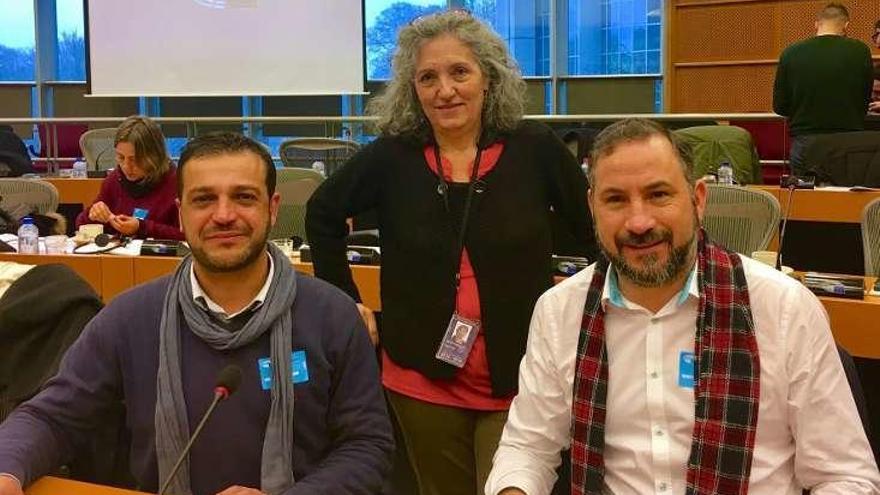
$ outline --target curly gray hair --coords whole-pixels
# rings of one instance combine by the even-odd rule
[[[432,130],[418,99],[414,86],[416,64],[420,48],[424,42],[448,33],[465,44],[472,52],[489,84],[483,107],[481,126],[484,132],[506,132],[514,129],[523,114],[525,94],[525,85],[516,62],[511,56],[504,41],[489,27],[466,12],[451,10],[420,18],[401,29],[392,65],[392,77],[383,92],[371,100],[367,108],[367,114],[378,116],[377,127],[379,134],[389,136],[410,136],[426,140],[430,138]]]

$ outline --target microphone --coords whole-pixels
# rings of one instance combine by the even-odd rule
[[[214,398],[181,453],[171,471],[161,486],[158,495],[164,495],[189,452],[196,439],[200,434],[204,426],[218,404],[222,401],[227,399],[236,391],[240,384],[242,379],[242,372],[241,368],[235,365],[228,365],[222,369],[218,375],[214,391]]]
[[[114,241],[118,241],[120,246],[123,246],[130,242],[130,238],[126,236],[119,237],[105,233],[101,233],[96,236],[94,242],[96,246],[101,247],[107,247],[110,243]]]
[[[777,250],[776,267],[775,265],[776,270],[781,271],[782,263],[782,252],[787,223],[790,213],[794,191],[800,182],[797,176],[790,175],[781,177],[780,186],[788,189],[788,197],[785,212],[783,216],[779,237],[779,242]]]

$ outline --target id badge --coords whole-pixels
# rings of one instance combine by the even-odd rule
[[[435,357],[440,360],[459,368],[463,367],[476,339],[480,326],[480,322],[463,318],[457,314],[453,314]]]
[[[132,217],[136,218],[143,221],[147,218],[149,211],[149,210],[141,208],[134,208],[133,210]]]

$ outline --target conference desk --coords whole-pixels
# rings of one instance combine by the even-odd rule
[[[66,264],[87,281],[105,303],[126,290],[132,287],[173,272],[179,264],[180,258],[172,257],[145,256],[87,255],[23,255],[15,253],[0,253],[0,260],[35,265],[55,263]],[[352,265],[353,277],[365,305],[375,311],[381,311],[381,301],[379,295],[379,266]],[[312,276],[313,270],[311,263],[303,263],[293,258],[292,262],[295,270]]]
[[[47,476],[38,480],[30,487],[25,492],[26,495],[147,495],[143,492],[139,492],[106,486],[98,485],[54,477]]]
[[[880,189],[865,191],[850,191],[846,188],[821,188],[817,189],[797,189],[791,195],[792,199],[788,219],[798,221],[845,223],[860,223],[862,212],[865,206],[873,200],[880,198]],[[789,190],[775,186],[755,186],[750,187],[766,191],[776,197],[780,204],[784,216],[788,205]]]
[[[21,255],[13,253],[0,253],[0,260],[29,264],[63,263],[69,266],[84,278],[106,302],[129,288],[172,272],[179,262],[179,258],[142,256],[134,257],[107,255]],[[880,331],[876,322],[880,321],[880,296],[866,296],[861,300],[824,297],[819,298],[828,312],[835,339],[854,356],[876,359],[880,359]],[[366,306],[376,311],[381,311],[380,287],[379,283],[380,267],[353,265],[352,269],[353,277]],[[313,274],[313,265],[292,260],[295,270],[308,274]],[[866,288],[874,281],[870,278],[866,283]],[[413,284],[419,283],[414,279]]]
[[[59,196],[59,203],[64,204],[79,204],[84,208],[92,203],[95,199],[100,191],[101,185],[104,179],[98,178],[77,179],[71,178],[56,178],[44,178],[43,180],[52,184],[58,190]]]
[[[778,199],[784,217],[788,209],[788,220],[782,250],[783,263],[795,269],[859,275],[864,275],[864,257],[860,223],[863,210],[868,203],[880,197],[880,190],[854,191],[842,188],[798,189],[791,194],[791,205],[789,209],[789,190],[770,186],[749,186],[768,192]],[[768,249],[778,250],[778,239],[774,237]]]

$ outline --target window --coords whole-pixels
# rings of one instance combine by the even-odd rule
[[[57,38],[57,79],[64,81],[86,81],[85,66],[84,19],[82,0],[56,0]]]
[[[661,38],[662,0],[599,0],[591,3],[580,0],[569,0],[568,35],[568,74],[573,75],[612,75],[657,74],[661,73]]]
[[[508,44],[509,50],[520,66],[523,76],[550,76],[550,0],[464,0],[461,5],[474,15],[490,24]]]
[[[33,81],[35,77],[35,44],[33,0],[3,0],[2,15],[0,15],[0,81]]]
[[[446,0],[411,0],[407,1],[389,0],[365,0],[365,7],[367,74],[369,80],[386,80],[391,78],[391,63],[396,46],[398,29],[416,18],[442,10],[446,8]]]

